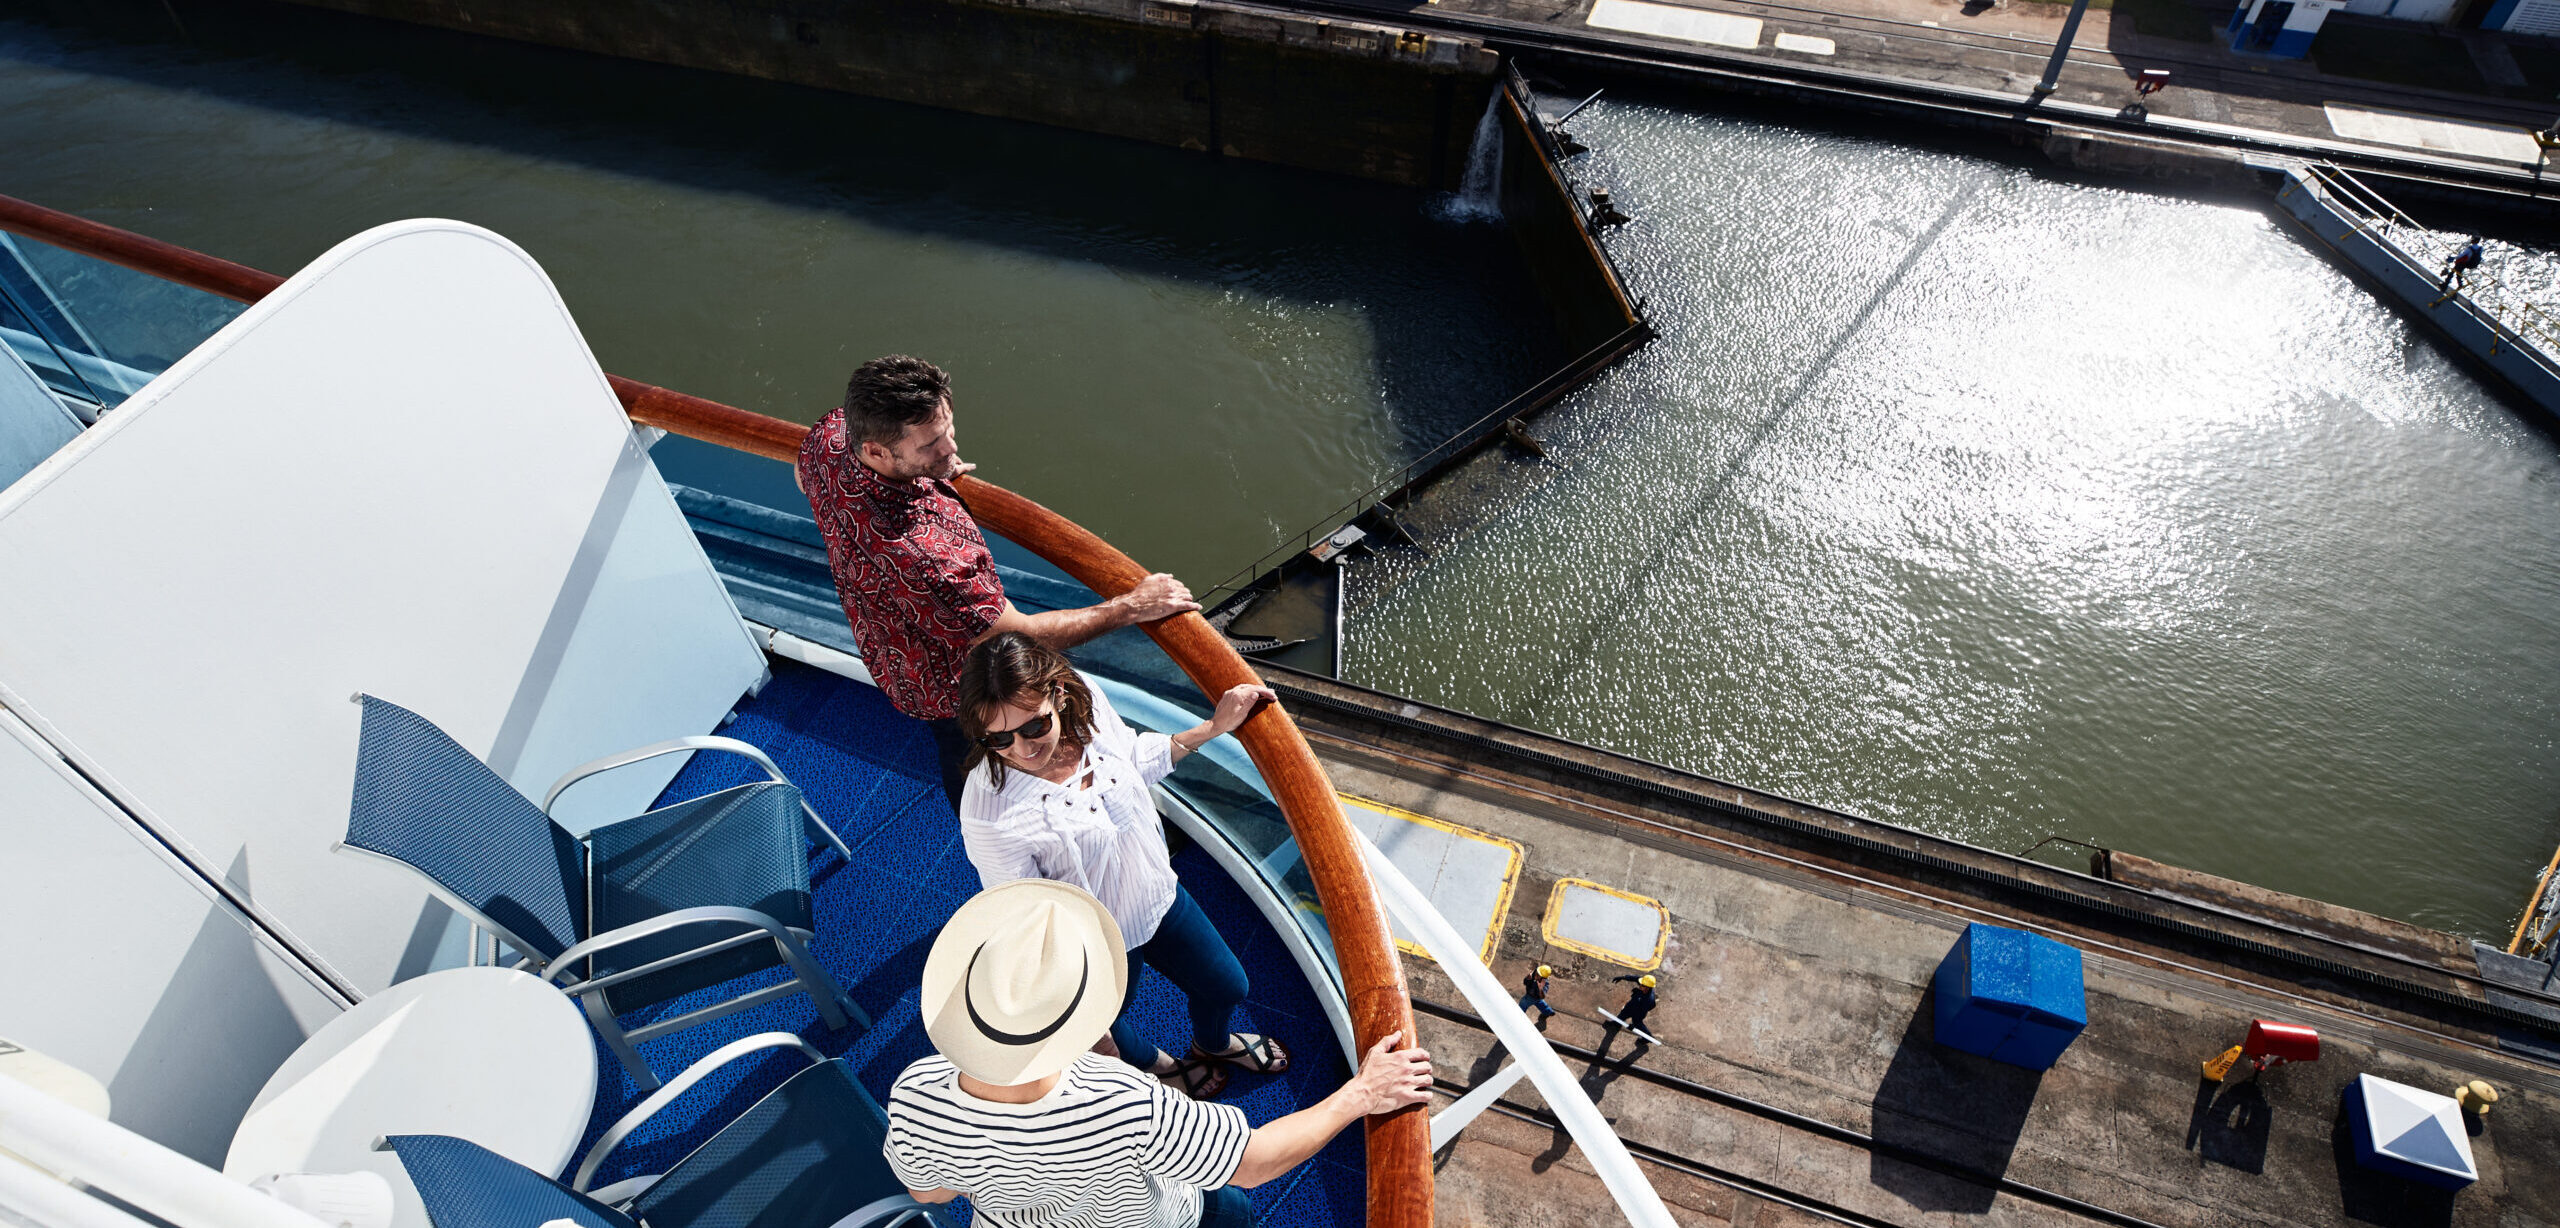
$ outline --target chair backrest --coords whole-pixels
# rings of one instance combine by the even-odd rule
[[[434,1228],[528,1228],[565,1218],[584,1228],[638,1228],[630,1218],[547,1177],[466,1140],[438,1135],[403,1135],[388,1139],[415,1187]]]
[[[850,1068],[839,1058],[796,1073],[669,1171],[631,1204],[630,1213],[653,1228],[826,1228],[860,1207],[906,1190],[882,1157],[886,1116],[856,1080]]]
[[[346,843],[402,861],[424,873],[512,935],[538,949],[526,953],[550,959],[580,939],[585,926],[585,861],[577,842],[528,799],[427,719],[386,700],[362,695],[362,727]]]

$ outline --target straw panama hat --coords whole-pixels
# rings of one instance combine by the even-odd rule
[[[1126,990],[1127,966],[1122,930],[1098,899],[1077,886],[1045,879],[1018,879],[981,892],[961,906],[936,937],[923,970],[920,1001],[925,1030],[936,1049],[962,1072],[987,1083],[1007,1086],[1032,1082],[1060,1072],[1091,1047],[1117,1017]]]

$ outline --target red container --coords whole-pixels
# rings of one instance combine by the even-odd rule
[[[2252,1022],[2244,1040],[2243,1053],[2252,1058],[2270,1058],[2293,1062],[2315,1061],[2319,1056],[2320,1040],[2317,1031],[2308,1027],[2258,1020]]]

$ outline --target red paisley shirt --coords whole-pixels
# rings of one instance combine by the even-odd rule
[[[835,585],[863,659],[882,691],[899,710],[922,720],[956,715],[956,687],[969,644],[996,623],[1004,606],[1003,588],[980,530],[947,483],[929,480],[893,484],[860,463],[840,408],[820,420],[803,439],[797,469],[825,541]]]

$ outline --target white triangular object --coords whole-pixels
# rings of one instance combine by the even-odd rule
[[[2477,1169],[2455,1099],[2368,1075],[2358,1077],[2358,1094],[2363,1097],[2368,1127],[2378,1153],[2391,1159],[2476,1180]]]
[[[2434,1116],[2437,1106],[2428,1101],[2441,1101],[2446,1108],[2454,1105],[2450,1098],[2436,1095],[2368,1075],[2362,1077],[2371,1134],[2377,1140],[2397,1138]]]
[[[2465,1175],[2474,1175],[2467,1145],[2457,1144],[2456,1128],[2438,1118],[2431,1117],[2377,1148],[2399,1159]]]

